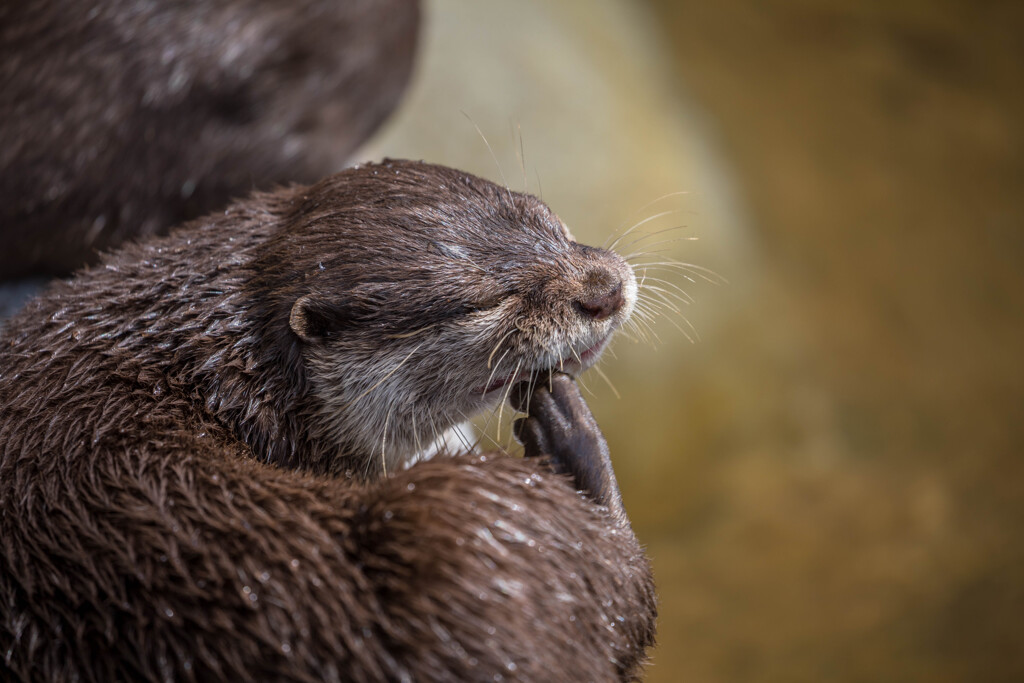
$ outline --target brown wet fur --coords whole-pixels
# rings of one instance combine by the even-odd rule
[[[38,0],[0,3],[0,279],[35,273],[66,273],[97,258],[99,252],[132,238],[163,233],[173,225],[227,205],[230,200],[285,182],[311,182],[343,167],[347,158],[396,105],[409,78],[416,40],[419,7],[415,0],[189,0],[182,2]]]
[[[557,378],[552,397],[530,407],[531,420],[548,426],[549,454],[570,472],[587,468],[572,463],[597,457],[596,479],[614,488],[594,500],[573,490],[581,483],[553,472],[543,458],[520,459],[498,454],[439,457],[384,474],[374,463],[386,452],[400,463],[408,415],[430,415],[439,431],[460,418],[445,410],[490,376],[485,360],[496,344],[536,373],[629,313],[618,309],[608,321],[581,312],[576,303],[598,300],[624,273],[618,256],[577,245],[543,203],[457,171],[410,161],[351,168],[316,185],[260,194],[156,239],[123,248],[66,282],[57,283],[6,324],[0,342],[0,678],[18,680],[617,680],[637,676],[653,637],[654,598],[649,565],[618,505],[614,477],[600,468],[608,449],[571,381]],[[394,436],[368,448],[366,415],[390,414]],[[364,376],[377,377],[405,362],[357,402],[344,393],[362,393]]]

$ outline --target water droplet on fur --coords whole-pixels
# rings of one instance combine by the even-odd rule
[[[258,577],[261,583],[266,583],[270,578],[270,573],[266,571],[264,571]]]
[[[394,514],[392,511],[388,510],[384,512],[383,517],[385,521],[389,521],[393,518]]]
[[[492,625],[488,626],[486,630],[489,635],[494,635],[496,632],[496,628]]]
[[[249,596],[250,601],[254,603],[257,602],[258,598],[257,594],[252,592]]]
[[[246,595],[252,594],[252,590],[250,586],[246,585],[242,587],[242,592]]]
[[[575,622],[576,620],[576,616],[574,615],[570,615],[569,617],[569,621],[571,622]]]
[[[161,554],[158,558],[161,563],[165,563],[169,560],[168,559],[167,555],[166,555]]]
[[[174,611],[170,608],[166,608],[164,611],[165,615],[169,618],[173,618],[174,616]]]
[[[505,665],[506,669],[511,672],[512,672],[516,671],[517,667],[517,665],[512,661],[507,661]]]
[[[409,483],[406,488],[407,488],[408,491],[414,491],[416,487],[414,483]]]
[[[298,559],[292,559],[290,562],[290,566],[294,569],[299,567],[299,563],[300,564]]]

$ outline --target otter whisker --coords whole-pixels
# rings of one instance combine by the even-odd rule
[[[643,245],[644,251],[636,251],[626,254],[621,257],[628,262],[653,254],[660,253],[667,253],[667,248],[655,249],[655,247],[660,247],[686,241],[691,242],[699,241],[699,237],[695,236],[684,236],[661,240],[648,244]],[[639,240],[637,240],[625,246],[623,249],[634,246],[638,246]]]
[[[625,338],[627,340],[636,343],[639,341],[636,335],[636,331],[635,326],[631,325],[628,321],[624,324],[628,327],[621,328],[618,334]],[[616,358],[618,357],[613,353],[613,357]]]
[[[639,233],[627,244],[635,244],[652,237],[679,230],[687,227],[686,224],[679,224],[648,232]],[[684,210],[677,210],[676,213],[684,213]]]
[[[625,250],[641,245],[647,240],[666,233],[675,232],[687,228],[688,224],[681,224],[658,230],[639,234],[629,241],[622,244],[617,250],[620,254],[624,254]],[[695,236],[684,236],[660,240],[650,244],[644,244],[644,248],[648,249],[665,244],[669,244],[682,241],[698,241],[699,238]],[[636,255],[628,256],[623,255],[624,259],[628,261]]]
[[[513,202],[513,196],[496,155],[495,154],[492,147],[480,128],[470,116],[464,111],[461,112],[474,127],[480,136],[491,155],[494,162],[498,170],[504,186],[508,195],[510,202]]]
[[[515,330],[511,330],[503,336],[496,344],[488,356],[486,368],[491,368],[491,363],[494,355],[497,351],[501,345],[506,340],[513,334],[514,334]]]
[[[594,397],[594,393],[583,379],[581,375],[574,378],[574,379],[587,394]]]
[[[633,216],[640,214],[653,205],[662,200],[672,196],[676,196],[682,194],[689,194],[686,191],[669,193],[649,202],[638,209],[632,212]],[[618,240],[625,236],[628,231],[623,232],[622,228],[619,228],[610,235],[602,246],[605,249],[611,249],[615,247],[607,245],[610,240],[617,240],[611,244],[616,244]]]
[[[643,323],[650,336],[659,344],[664,343],[654,329],[653,324],[656,318],[657,311],[651,307],[651,303],[639,295],[634,310],[634,314],[637,319]]]
[[[643,292],[638,292],[637,302],[642,301],[649,306],[651,310],[660,314],[664,314],[666,309],[672,312],[679,313],[680,311],[674,306],[670,302],[666,302],[664,298],[654,291],[646,288]]]
[[[342,409],[346,409],[350,408],[358,401],[373,391],[398,371],[415,353],[425,342],[422,342],[411,350],[400,363],[372,386],[343,406]]]
[[[528,182],[525,164],[525,158],[524,143],[521,126],[517,121],[516,126],[516,132],[518,132],[519,144],[518,155],[521,167],[523,178],[523,191],[528,192]]]
[[[695,338],[688,333],[671,317],[667,317],[668,321],[676,327],[687,339],[691,343],[696,343]],[[686,322],[689,327],[694,330],[694,334],[697,334],[695,329],[689,321],[685,317],[681,318]],[[699,335],[697,335],[697,339],[699,339]]]
[[[700,338],[699,334],[696,329],[684,315],[664,297],[660,300],[649,297],[656,295],[661,296],[658,292],[652,292],[644,296],[638,295],[638,306],[642,300],[646,305],[657,306],[659,310],[663,308],[668,308],[679,316],[693,332],[694,336],[692,336],[680,327],[671,316],[664,316],[683,333],[686,338],[693,343]]]
[[[482,429],[484,430],[488,429],[498,413],[498,405],[492,409]],[[494,376],[508,351],[502,356],[488,380],[488,384],[484,386],[489,386]]]
[[[436,326],[436,324],[430,324],[423,327],[417,329],[411,332],[389,335],[385,335],[384,339],[385,338],[390,339],[401,339],[410,338],[430,329]]]
[[[658,346],[651,337],[650,324],[646,321],[640,321],[639,319],[636,321],[630,321],[630,330],[636,334],[636,338],[633,338],[632,341],[636,342],[640,341],[653,347]]]
[[[665,199],[676,196],[686,195],[690,194],[690,191],[674,191],[662,195],[655,199],[650,201],[635,211],[634,215],[642,212],[657,203]]]
[[[665,216],[680,213],[681,210],[667,210],[653,215],[636,223],[612,241],[611,244],[604,248],[608,250],[614,250],[619,243],[619,242],[636,229],[649,222]]]
[[[507,382],[504,395],[499,406],[498,420],[496,428],[496,440],[500,442],[501,438],[501,425],[502,421],[504,404],[508,399],[511,390],[515,382]],[[516,376],[521,368],[522,360],[520,359],[517,363],[515,369],[511,374],[512,378]]]
[[[621,400],[621,396],[611,381],[606,374],[602,371],[598,365],[594,365],[592,368],[608,385],[611,390],[617,399]]]
[[[486,432],[487,427],[485,426],[478,429],[479,435],[473,443],[469,447],[470,452],[475,451],[482,443],[483,439],[487,439],[495,448],[501,450],[501,446],[488,434]],[[464,422],[469,422],[473,419],[461,411],[457,411],[459,415],[463,418]]]
[[[650,281],[659,283],[674,290],[673,296],[677,297],[688,305],[695,303],[695,301],[692,296],[678,285],[668,280],[650,277]]]
[[[707,268],[669,258],[661,261],[632,263],[631,265],[635,267],[649,267],[651,268],[660,267],[672,270],[678,270],[691,273],[713,284],[719,285],[724,284],[728,284],[728,280],[712,270]]]
[[[583,362],[578,352],[574,347],[570,345],[570,350],[572,354],[577,362],[582,368]]]
[[[486,384],[484,385],[485,389],[490,386],[495,377],[499,367],[504,359],[511,351],[511,349],[507,349],[498,360],[488,377]]]
[[[422,446],[417,428],[416,417],[416,409],[411,412],[411,419],[413,438],[416,444],[416,451],[418,455],[422,455],[425,452]]]
[[[381,462],[383,475],[386,479],[388,475],[387,470],[386,452],[387,430],[390,417],[395,407],[393,403],[389,408],[385,416],[381,442]]]
[[[645,294],[657,298],[670,310],[677,313],[681,313],[680,309],[674,305],[669,297],[669,294],[662,288],[648,283],[645,287]]]
[[[453,430],[457,439],[461,443],[464,448],[466,453],[472,452],[474,448],[474,444],[469,441],[464,434],[461,429],[458,429],[457,426],[453,426]]]
[[[444,450],[444,455],[450,455],[447,451],[447,446],[444,441],[442,433],[439,433],[432,415],[429,411],[427,417],[430,423],[432,433],[433,437],[431,443],[432,448],[436,443],[436,450],[438,454],[441,454],[442,450]]]

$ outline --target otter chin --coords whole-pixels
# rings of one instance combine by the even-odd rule
[[[624,514],[605,441],[571,378],[593,365],[636,305],[637,284],[629,264],[610,251],[580,245],[544,202],[453,169],[410,161],[387,161],[349,169],[315,184],[258,194],[157,238],[122,247],[33,300],[0,331],[0,653],[0,673],[13,679],[154,680],[476,680],[501,676],[531,680],[623,680],[638,676],[653,638],[655,601],[649,565]],[[457,425],[507,399],[528,415],[515,425],[528,457],[470,453],[422,460]]]

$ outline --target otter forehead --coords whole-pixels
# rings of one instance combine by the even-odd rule
[[[442,264],[504,255],[512,258],[533,252],[562,250],[571,239],[561,220],[541,201],[530,195],[517,193],[462,171],[417,162],[388,161],[350,169],[309,188],[298,197],[287,227],[292,239],[314,242],[313,250],[328,259],[368,258],[408,260],[413,253],[426,264]],[[510,259],[496,259],[499,264]]]

